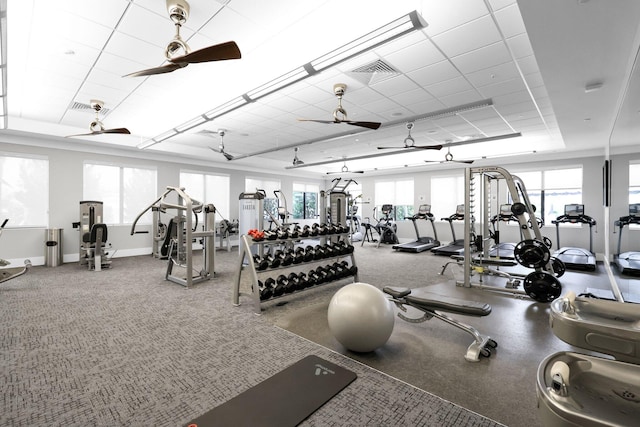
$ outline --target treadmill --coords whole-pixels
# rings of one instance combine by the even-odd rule
[[[554,252],[552,256],[562,261],[568,269],[588,271],[596,271],[596,262],[595,255],[592,248],[593,232],[593,228],[596,224],[595,219],[584,214],[584,204],[569,204],[564,206],[564,215],[559,216],[550,222],[556,225],[556,235],[559,249]],[[579,224],[589,224],[589,249],[574,247],[562,247],[560,244],[560,224],[564,223]]]
[[[428,204],[423,204],[419,206],[417,213],[410,217],[405,217],[405,220],[408,219],[412,221],[416,232],[417,240],[392,246],[392,249],[401,251],[417,253],[432,249],[440,245],[440,243],[437,239],[437,234],[434,222],[434,216],[430,211],[432,207]],[[434,237],[421,237],[417,223],[418,219],[422,219],[430,221],[434,233]]]
[[[614,261],[621,273],[636,276],[640,275],[640,252],[636,251],[631,251],[620,253],[621,245],[622,232],[625,225],[636,224],[640,224],[640,203],[638,203],[629,205],[629,215],[621,217],[614,222],[615,226],[619,227],[618,243],[617,250],[618,254],[614,255]]]
[[[452,242],[446,245],[438,246],[430,250],[437,255],[451,256],[462,255],[464,252],[464,239],[456,239],[455,230],[454,231],[453,221],[464,221],[464,215],[465,205],[461,204],[456,207],[456,211],[457,212],[446,218],[441,218],[441,220],[449,222],[452,234],[453,240]]]

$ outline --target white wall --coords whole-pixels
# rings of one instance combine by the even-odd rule
[[[63,262],[74,262],[78,260],[79,244],[78,230],[72,228],[72,223],[79,221],[79,203],[83,198],[83,162],[88,161],[113,162],[114,164],[147,167],[151,166],[157,168],[157,195],[163,194],[167,186],[178,186],[181,169],[230,175],[230,219],[238,219],[238,197],[245,189],[245,176],[260,177],[267,179],[280,180],[283,192],[288,201],[292,200],[293,182],[301,179],[285,176],[279,171],[274,174],[223,169],[184,163],[155,160],[131,156],[126,151],[110,149],[108,155],[102,150],[98,153],[76,149],[55,149],[37,145],[14,144],[11,137],[3,136],[0,140],[0,153],[27,154],[46,156],[49,161],[49,228],[63,228]],[[45,228],[26,228],[16,229],[6,228],[0,239],[0,258],[9,260],[14,265],[21,265],[25,259],[30,259],[34,265],[44,265],[45,241]],[[148,230],[149,234],[130,234],[131,225],[109,226],[109,241],[116,250],[115,257],[150,254],[152,245],[151,226],[137,226],[136,231]],[[325,184],[323,180],[304,179],[303,181],[318,184],[322,189]],[[58,144],[50,143],[52,147]],[[150,204],[155,200],[148,200]]]

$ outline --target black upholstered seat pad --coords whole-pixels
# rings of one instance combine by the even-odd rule
[[[421,288],[410,290],[408,288],[392,287],[384,287],[384,292],[396,298],[400,298],[404,297],[409,303],[430,310],[438,310],[467,315],[478,316],[485,316],[491,313],[491,306],[487,303],[466,300],[440,295],[423,290],[426,288]]]

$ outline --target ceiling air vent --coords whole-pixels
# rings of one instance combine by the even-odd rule
[[[85,111],[90,113],[95,114],[95,111],[90,104],[83,103],[75,101],[74,101],[69,108],[70,110],[81,111]],[[100,110],[100,114],[104,115],[108,113],[110,109],[103,107]]]
[[[387,79],[402,74],[390,65],[379,59],[372,62],[351,70],[350,75],[362,83],[369,85],[373,85]]]

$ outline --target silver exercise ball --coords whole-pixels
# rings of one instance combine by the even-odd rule
[[[329,328],[334,337],[347,349],[357,352],[370,352],[385,344],[393,331],[395,317],[392,302],[386,298],[383,292],[377,288],[367,283],[354,283],[345,286],[335,293],[330,302],[328,310],[328,320]]]

